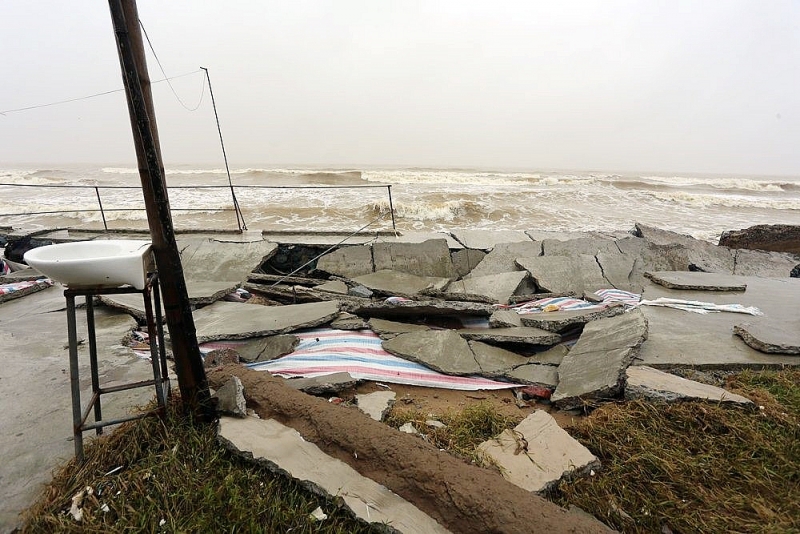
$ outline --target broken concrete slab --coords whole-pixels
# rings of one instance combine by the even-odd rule
[[[798,330],[800,327],[800,322],[797,322],[795,328],[787,329],[777,328],[773,325],[762,323],[757,324],[745,323],[734,326],[733,332],[740,337],[749,346],[760,352],[771,354],[791,354],[795,355],[800,354],[800,334]]]
[[[227,295],[235,291],[241,284],[234,282],[188,281],[186,283],[189,300],[192,306],[200,306],[210,304],[222,299]],[[107,306],[126,312],[142,322],[146,321],[146,315],[142,294],[113,294],[100,296],[99,300]]]
[[[430,316],[480,316],[487,317],[491,315],[495,308],[491,305],[469,302],[442,301],[436,300],[422,300],[418,301],[392,302],[375,302],[354,307],[350,311],[359,315],[370,317],[383,317],[394,318]]]
[[[376,421],[382,421],[391,409],[395,402],[396,397],[396,393],[392,391],[377,391],[366,394],[358,394],[355,396],[357,408]]]
[[[688,400],[706,400],[710,401],[752,405],[752,401],[742,396],[727,391],[721,388],[693,381],[645,366],[631,366],[626,370],[625,399],[643,399],[668,402]]]
[[[798,357],[793,355],[764,353],[750,347],[739,337],[732,335],[733,327],[744,322],[754,325],[766,325],[777,330],[790,331],[797,329],[797,319],[800,315],[800,279],[794,278],[772,279],[752,276],[743,279],[749,288],[744,292],[726,292],[714,293],[712,299],[707,292],[694,291],[670,290],[649,282],[642,295],[649,300],[665,297],[701,301],[711,301],[717,304],[738,304],[757,307],[765,315],[758,317],[744,316],[736,313],[716,313],[700,314],[653,306],[646,306],[641,309],[649,321],[649,338],[642,346],[639,355],[641,364],[661,369],[682,366],[698,368],[729,369],[779,367],[786,365],[798,365]]]
[[[437,371],[447,374],[465,376],[479,374],[481,369],[467,341],[454,331],[450,330],[433,330],[425,332],[417,332],[403,333],[382,342],[382,347],[388,352],[402,358],[419,363]]]
[[[558,372],[556,366],[533,363],[528,363],[517,367],[505,374],[506,378],[514,382],[537,385],[542,386],[550,390],[555,390],[558,384]]]
[[[458,250],[464,247],[451,236],[449,232],[445,231],[434,232],[422,231],[404,231],[402,232],[393,232],[379,235],[374,237],[372,241],[384,243],[394,243],[417,244],[432,240],[446,240],[449,250]]]
[[[595,256],[599,253],[620,253],[613,239],[596,237],[585,237],[581,238],[575,238],[566,240],[546,239],[542,241],[543,256],[573,256],[586,255]]]
[[[644,273],[645,277],[657,284],[670,289],[674,289],[708,291],[745,291],[747,286],[742,277],[716,273],[671,271],[649,272]]]
[[[380,270],[375,272],[353,278],[353,281],[364,286],[377,293],[389,296],[398,296],[413,297],[421,291],[429,288],[440,290],[444,289],[450,282],[449,278],[425,276],[421,276],[393,270]]]
[[[560,365],[564,357],[569,353],[569,349],[565,346],[561,344],[558,344],[542,352],[537,352],[528,356],[528,360],[530,363],[543,364],[555,366]]]
[[[516,311],[507,309],[499,309],[492,313],[489,319],[489,324],[491,328],[500,328],[519,327],[523,325],[519,315]]]
[[[595,257],[588,255],[578,255],[576,256],[548,256],[521,258],[517,258],[516,262],[519,267],[526,270],[533,279],[540,291],[558,293],[573,292],[580,295],[585,291],[592,291],[609,287],[609,283],[604,277]]]
[[[730,249],[714,245],[707,242],[698,240],[690,236],[645,225],[640,223],[635,223],[636,235],[656,245],[680,245],[686,249],[689,265],[685,268],[677,270],[697,270],[708,272],[726,273],[730,274],[734,272],[734,254]]]
[[[528,363],[528,359],[525,357],[513,352],[477,341],[469,341],[468,345],[479,367],[479,374],[492,378],[501,378],[507,375],[512,369]]]
[[[511,230],[492,230],[470,229],[451,230],[451,235],[468,249],[473,249],[490,251],[499,243],[530,242],[531,238],[523,231]]]
[[[358,384],[358,380],[354,378],[347,372],[340,372],[327,375],[309,378],[291,378],[286,380],[285,385],[304,392],[310,395],[318,395],[335,394],[347,389],[354,387]]]
[[[413,244],[405,243],[384,243],[378,242],[373,245],[373,263],[375,272],[386,270],[397,271],[423,277],[429,277],[444,278],[449,280],[455,278],[455,270],[453,266],[449,248],[445,239],[435,239]]]
[[[226,302],[220,301],[194,312],[195,325],[199,342],[227,339],[243,339],[285,333],[305,328],[309,328],[330,322],[339,315],[339,304],[335,301],[330,301],[282,306],[263,306],[254,304]]]
[[[512,272],[500,273],[491,275],[477,276],[470,277],[462,280],[452,282],[447,288],[447,294],[467,294],[484,296],[494,302],[502,304],[507,304],[510,298],[517,290],[528,274],[524,271],[516,271]]]
[[[343,504],[361,520],[377,526],[386,525],[405,533],[442,533],[448,531],[429,516],[385,487],[361,475],[346,464],[325,454],[315,445],[303,439],[298,432],[271,419],[265,420],[253,418],[237,419],[224,417],[220,419],[218,435],[220,440],[233,450],[256,460],[277,474],[290,476],[311,491],[340,499]]]
[[[340,295],[347,295],[349,290],[347,284],[343,282],[338,280],[334,280],[314,287],[315,291],[320,291],[332,293]]]
[[[512,327],[508,328],[487,328],[483,329],[473,328],[460,330],[459,334],[466,339],[485,342],[490,344],[507,343],[534,345],[543,345],[550,346],[561,342],[561,336],[556,333],[538,328],[532,327]]]
[[[257,268],[277,251],[278,246],[265,240],[245,242],[233,242],[212,238],[180,238],[178,243],[185,280],[204,281],[228,281],[242,282],[246,280],[249,273]]]
[[[593,321],[604,318],[612,317],[624,313],[626,309],[623,305],[616,303],[605,307],[562,311],[533,313],[519,315],[524,326],[540,328],[548,331],[562,333],[575,327]]]
[[[32,267],[28,267],[15,271],[13,271],[7,274],[0,276],[0,284],[12,283],[16,282],[37,280],[48,277]],[[8,262],[10,260],[4,260]]]
[[[366,321],[362,318],[350,313],[344,312],[339,314],[339,316],[331,322],[331,327],[335,329],[344,330],[360,330],[369,328]]]
[[[401,333],[415,332],[420,331],[427,331],[431,329],[428,326],[387,320],[378,318],[371,318],[367,323],[368,327],[376,333],[383,339],[387,339],[395,336]]]
[[[290,334],[279,334],[270,336],[246,339],[244,343],[236,345],[236,350],[239,354],[240,361],[247,363],[254,363],[272,360],[293,352],[300,340],[298,337]]]
[[[550,400],[561,409],[569,409],[578,408],[592,401],[613,398],[619,394],[624,384],[625,370],[631,363],[641,345],[647,337],[648,325],[644,315],[638,308],[616,317],[596,320],[586,325],[578,341],[558,367],[559,384]]]
[[[370,245],[364,245],[362,246],[349,246],[339,248],[319,258],[316,265],[316,270],[332,275],[343,276],[341,277],[352,278],[369,273],[374,272],[372,254],[372,249]]]
[[[469,274],[466,278],[489,275],[502,272],[510,272],[520,270],[515,261],[518,258],[536,257],[541,255],[541,243],[534,241],[529,241],[525,242],[498,243]]]
[[[643,286],[643,281],[635,279],[635,267],[637,258],[629,254],[624,254],[617,251],[610,252],[601,252],[595,256],[603,277],[610,284],[606,287],[611,287],[622,290],[637,293],[641,293]]]
[[[499,465],[504,478],[514,484],[528,491],[535,492],[542,492],[554,487],[563,477],[573,477],[600,467],[600,462],[592,453],[558,426],[554,418],[542,410],[537,410],[526,418],[512,430],[506,430],[497,437],[479,445],[478,450],[490,458]]]
[[[215,392],[212,398],[217,400],[216,408],[219,413],[236,417],[247,417],[247,411],[243,385],[241,381],[238,377],[232,376],[224,385]]]
[[[455,251],[451,251],[451,256],[457,278],[462,278],[469,274],[483,259],[486,255],[486,253],[480,250],[468,249],[460,249]]]

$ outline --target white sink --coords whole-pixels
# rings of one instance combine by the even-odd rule
[[[133,240],[93,240],[49,245],[33,249],[24,254],[24,258],[27,263],[49,277],[71,288],[110,288],[130,285],[139,290],[144,289],[150,260],[151,243],[147,241]]]

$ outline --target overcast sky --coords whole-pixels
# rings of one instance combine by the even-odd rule
[[[550,169],[671,171],[800,175],[800,1],[785,1],[481,1],[184,1],[138,0],[139,13],[164,68],[172,76],[207,67],[210,72],[231,167],[284,164],[347,166],[370,165]],[[123,87],[107,3],[94,1],[0,1],[0,111],[84,96]],[[72,103],[0,116],[0,163],[136,163],[123,92]],[[183,109],[165,83],[154,85],[156,112],[165,163],[223,164],[209,94],[196,112]],[[199,73],[173,81],[177,93],[191,108],[197,104],[204,78]],[[152,79],[163,78],[151,54],[147,60]]]

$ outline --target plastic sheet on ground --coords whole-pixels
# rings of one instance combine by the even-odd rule
[[[652,300],[642,300],[639,305],[666,307],[703,314],[719,312],[727,312],[747,314],[757,316],[764,315],[757,307],[749,307],[738,304],[717,304],[709,302],[675,299],[663,297]]]
[[[329,329],[317,329],[296,334],[301,341],[293,353],[275,360],[250,364],[249,368],[288,378],[295,377],[318,377],[340,372],[347,372],[356,379],[457,390],[492,390],[519,387],[523,385],[491,380],[479,377],[465,377],[442,374],[416,363],[391,355],[382,348],[380,338],[370,330],[348,331]]]

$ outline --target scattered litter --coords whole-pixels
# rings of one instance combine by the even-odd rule
[[[324,512],[321,507],[317,507],[314,511],[311,512],[310,517],[315,520],[317,521],[321,521],[326,520],[328,516]]]
[[[108,513],[110,510],[109,506],[105,503],[103,503],[100,508],[104,513]]]
[[[166,524],[166,520],[162,518],[159,522],[159,527],[162,527]]]
[[[384,302],[388,304],[393,304],[405,302],[410,302],[413,300],[412,299],[396,296],[393,296],[386,298]]]
[[[375,385],[379,387],[381,387],[387,389],[391,389],[389,385],[378,382],[376,382]]]
[[[118,472],[122,470],[123,468],[123,466],[118,466],[114,468],[106,473],[105,474],[104,476],[109,476]]]
[[[425,421],[425,424],[429,427],[438,429],[447,427],[446,426],[446,425],[440,421],[430,419]]]
[[[740,304],[718,304],[707,302],[662,297],[654,300],[642,300],[639,305],[667,307],[687,311],[703,314],[719,312],[725,312],[740,313],[758,316],[764,315],[757,307],[747,307]]]
[[[252,294],[248,291],[244,289],[240,288],[235,291],[226,295],[223,300],[227,301],[236,302],[245,302],[251,298]]]
[[[328,402],[338,405],[344,402],[344,399],[343,399],[339,397],[332,397],[328,399]]]
[[[53,286],[54,282],[48,278],[41,278],[37,280],[13,282],[10,283],[0,284],[0,296],[8,295],[31,289],[32,288],[44,289]]]
[[[418,434],[418,432],[414,426],[412,422],[407,422],[399,427],[399,431],[410,434]]]
[[[75,521],[80,522],[82,521],[83,512],[81,507],[86,493],[86,489],[81,490],[72,497],[71,501],[71,505],[70,509],[68,513],[72,516]]]

